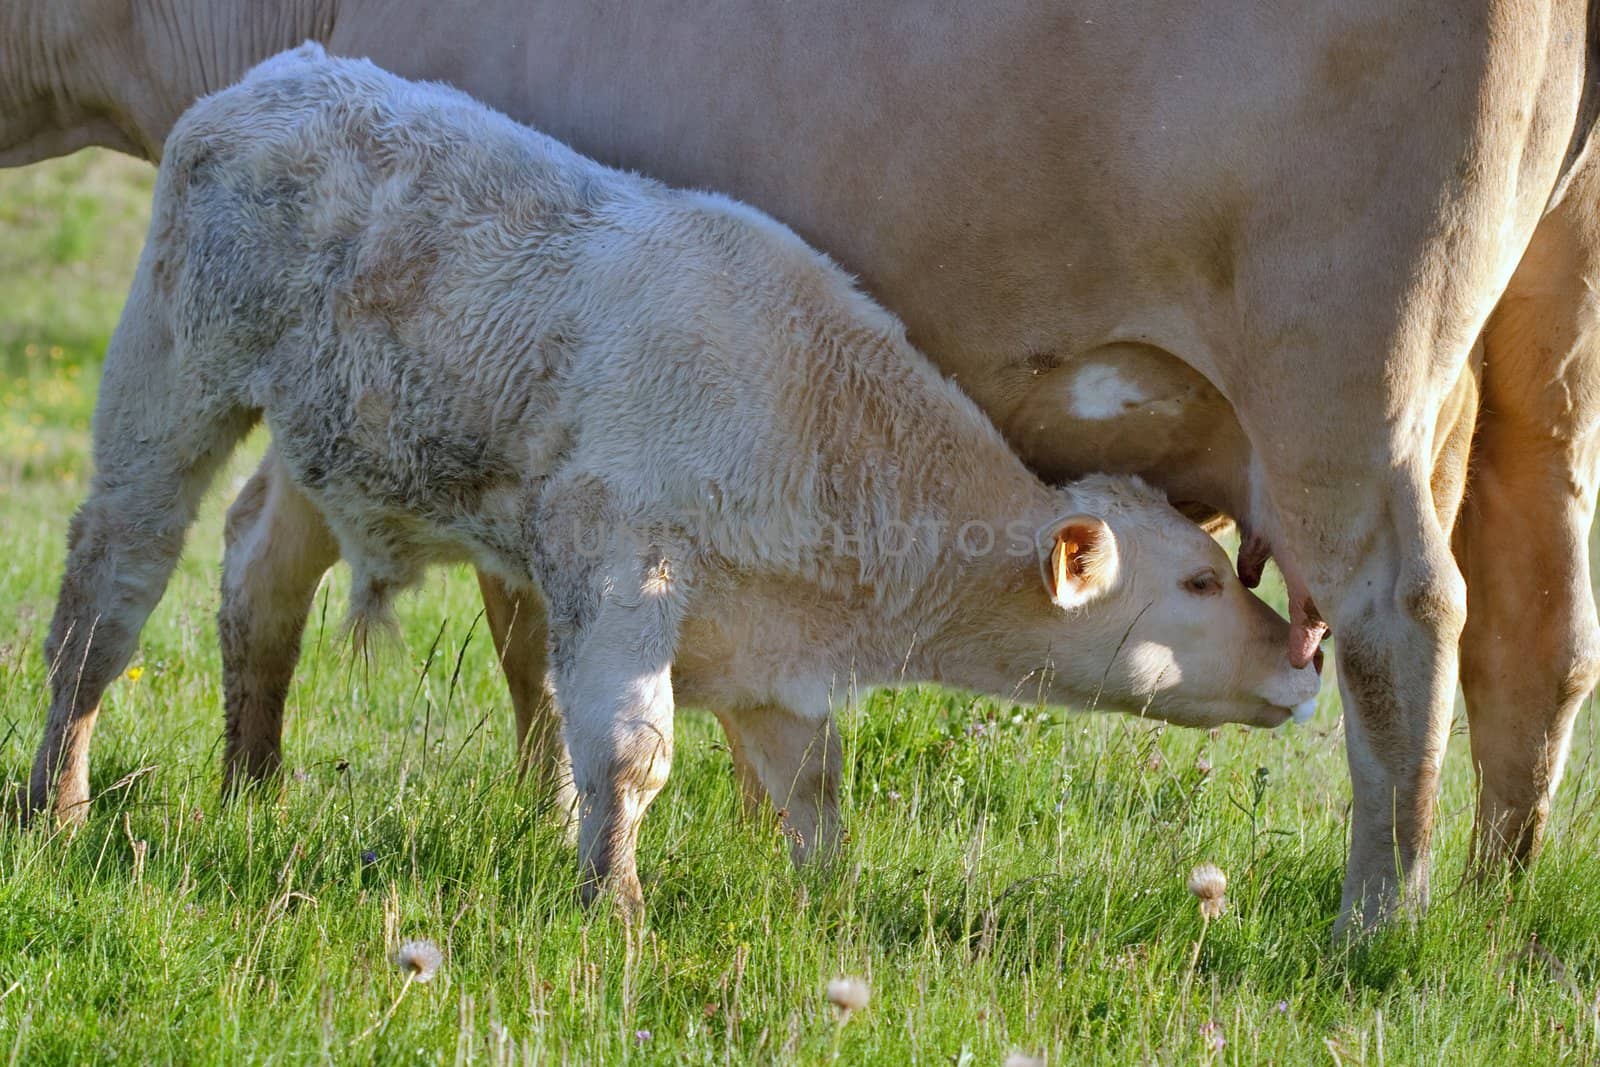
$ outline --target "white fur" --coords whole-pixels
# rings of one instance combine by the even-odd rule
[[[97,425],[98,488],[80,515],[56,624],[63,643],[97,624],[130,635],[159,596],[204,481],[255,417],[265,416],[287,474],[326,517],[355,573],[352,620],[363,625],[435,561],[466,559],[547,600],[553,670],[582,804],[579,839],[591,890],[605,877],[636,899],[632,844],[639,818],[667,777],[675,701],[689,698],[717,711],[745,765],[788,811],[803,853],[831,842],[838,745],[828,711],[851,687],[927,678],[995,693],[1131,708],[1182,722],[1280,722],[1316,679],[1282,664],[1285,624],[1239,586],[1206,598],[1183,592],[1184,577],[1207,568],[1232,579],[1222,550],[1139,481],[1096,476],[1059,491],[1030,475],[978,409],[906,342],[901,325],[787,229],[745,205],[608,170],[448,89],[405,82],[365,62],[331,60],[312,45],[274,58],[184,115],[167,142],[149,240],[108,364]],[[1095,588],[1063,612],[1040,581],[1034,534],[1070,514],[1105,523],[1107,566],[1087,570]],[[986,552],[963,552],[949,532],[975,523],[997,533]],[[67,722],[73,693],[61,690],[51,720]]]
[[[1148,395],[1136,382],[1124,377],[1115,366],[1090,362],[1075,370],[1071,385],[1071,414],[1078,418],[1090,420],[1107,420],[1121,417],[1127,413],[1127,409],[1149,399]]]

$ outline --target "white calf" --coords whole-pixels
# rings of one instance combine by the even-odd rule
[[[1316,692],[1316,674],[1286,662],[1287,625],[1240,584],[1219,547],[1140,482],[1100,477],[1058,490],[1032,476],[975,407],[908,344],[899,323],[784,227],[743,205],[606,169],[446,88],[414,84],[310,46],[267,61],[237,86],[199,102],[177,125],[164,153],[149,240],[108,358],[95,427],[96,479],[71,529],[69,561],[47,651],[55,670],[49,724],[33,777],[33,801],[70,814],[87,799],[87,741],[102,690],[131,656],[142,624],[162,593],[207,481],[249,426],[265,417],[289,476],[325,514],[355,575],[351,620],[360,631],[431,562],[464,559],[548,600],[553,671],[581,805],[579,835],[586,896],[608,879],[625,902],[641,902],[633,852],[641,817],[669,773],[675,700],[715,709],[747,773],[785,810],[801,855],[833,842],[838,751],[829,713],[857,686],[926,679],[1008,696],[1126,708],[1184,724],[1279,723]]]

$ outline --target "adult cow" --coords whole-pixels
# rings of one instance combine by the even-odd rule
[[[1317,640],[1314,600],[1337,632],[1355,807],[1342,916],[1364,922],[1425,891],[1433,803],[1461,643],[1480,785],[1480,858],[1526,857],[1537,844],[1577,707],[1600,669],[1584,537],[1594,502],[1600,379],[1592,354],[1600,164],[1587,149],[1592,21],[1581,0],[1354,0],[1331,7],[1245,3],[845,0],[596,3],[576,0],[484,0],[471,10],[414,0],[151,0],[11,0],[0,8],[4,126],[0,162],[19,163],[95,143],[154,158],[172,121],[196,95],[224,86],[260,57],[309,37],[407,75],[447,80],[603,160],[726,191],[766,208],[840,260],[905,319],[915,341],[986,408],[1033,467],[1050,478],[1097,468],[1142,473],[1174,496],[1236,515],[1250,533],[1247,571],[1269,547],[1290,580],[1300,659]],[[269,460],[231,514],[226,579],[249,610],[224,621],[231,773],[261,774],[276,765],[282,705],[312,589],[338,547]],[[543,670],[537,605],[514,605],[486,578],[485,594],[525,730],[538,750],[554,751],[549,719],[535,713]],[[86,801],[90,706],[49,724],[34,772],[34,795],[69,816]],[[1471,402],[1470,354],[1482,336],[1486,416],[1477,485],[1458,540],[1468,587],[1449,550]]]

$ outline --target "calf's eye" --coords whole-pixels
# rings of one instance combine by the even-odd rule
[[[1221,579],[1215,571],[1208,569],[1184,579],[1183,588],[1189,593],[1201,596],[1213,595],[1221,592],[1223,587]]]

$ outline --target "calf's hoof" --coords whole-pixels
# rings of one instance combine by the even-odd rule
[[[238,753],[225,756],[223,766],[222,796],[225,800],[254,791],[257,787],[281,781],[282,762],[279,752],[267,754]]]
[[[614,876],[601,879],[589,879],[580,884],[579,891],[580,900],[584,908],[591,911],[598,907],[613,907],[625,926],[632,927],[642,925],[645,908],[642,887],[636,875]]]
[[[45,824],[50,828],[74,830],[86,821],[89,811],[89,798],[86,790],[63,790],[53,793],[47,789],[30,786],[17,788],[5,813],[8,822],[14,820],[25,829]]]

